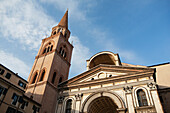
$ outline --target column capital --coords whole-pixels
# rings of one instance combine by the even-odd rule
[[[149,90],[153,90],[157,89],[156,85],[158,85],[154,82],[151,82],[146,85],[151,89]]]
[[[57,99],[59,104],[62,104],[65,97],[63,96],[61,96]]]
[[[123,90],[127,93],[132,93],[133,86],[127,86],[123,87]]]
[[[80,101],[82,98],[83,94],[81,93],[82,94],[77,94],[75,95],[76,101]]]

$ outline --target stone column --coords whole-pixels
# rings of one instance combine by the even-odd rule
[[[158,94],[156,86],[156,83],[154,82],[150,82],[152,83],[148,83],[147,85],[150,89],[151,94],[153,99],[155,108],[157,113],[164,113],[163,110],[160,100]]]
[[[81,102],[81,101],[83,94],[76,94],[75,96],[76,100],[76,104],[75,113],[79,113],[80,112]]]
[[[62,107],[64,98],[65,97],[61,96],[58,98],[58,102],[57,111],[56,113],[62,113]]]
[[[134,104],[133,103],[132,92],[133,86],[127,86],[123,88],[125,92],[127,102],[126,100],[127,103],[128,111],[128,113],[135,113]]]

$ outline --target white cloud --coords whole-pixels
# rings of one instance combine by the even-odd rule
[[[42,38],[44,38],[45,34],[50,34],[51,28],[58,22],[56,22],[49,16],[42,10],[44,10],[41,5],[37,2],[33,0],[26,1],[20,0],[7,0],[3,1],[0,1],[0,20],[1,24],[0,35],[10,41],[16,42],[15,41],[19,42],[22,46],[24,50],[28,49],[32,50],[36,50],[39,48],[41,41]],[[87,47],[83,46],[77,37],[73,36],[71,38],[74,42],[73,58],[72,63],[72,72],[75,73],[79,73],[85,70],[86,66],[86,62],[85,62],[89,55],[89,51]],[[0,62],[4,64],[4,65],[21,74],[26,78],[28,76],[29,70],[28,66],[22,61],[13,56],[12,54],[6,53],[4,51],[0,51],[1,56]],[[74,17],[74,16],[78,17],[82,19],[86,19],[85,18],[83,14],[79,9],[79,6],[80,2],[78,1],[71,1],[63,0],[65,1],[56,0],[56,1],[51,0],[47,2],[50,3],[54,3],[55,1],[56,6],[60,10],[64,10],[69,7],[70,12],[74,12],[72,16]]]
[[[9,40],[18,40],[21,45],[26,46],[26,48],[32,49],[36,49],[38,48],[40,44],[40,40],[45,37],[45,35],[50,33],[50,28],[51,30],[52,25],[56,24],[52,18],[46,14],[44,12],[41,6],[33,0],[25,1],[27,0],[3,0],[5,1],[0,1],[0,17],[1,26],[0,33],[3,37],[8,39]]]
[[[25,79],[27,79],[30,72],[30,67],[22,61],[14,56],[13,54],[4,52],[5,51],[0,50],[0,57],[1,55],[0,60],[1,64],[8,68],[16,73],[20,73],[18,74],[23,77]]]
[[[70,41],[71,43],[73,40],[73,47],[74,45],[72,59],[71,67],[72,65],[71,69],[75,75],[76,74],[77,74],[86,70],[86,60],[90,58],[90,53],[89,49],[80,42],[79,38],[75,36],[71,36]]]

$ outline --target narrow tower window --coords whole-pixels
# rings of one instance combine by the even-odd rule
[[[61,55],[62,49],[62,47],[61,46],[59,52]]]
[[[67,32],[65,32],[64,36],[66,39],[67,33]]]
[[[56,31],[54,31],[53,35],[57,34],[56,33]]]
[[[42,73],[39,81],[43,81],[45,73],[45,71],[44,69]]]
[[[54,84],[56,76],[56,72],[53,73],[52,82],[51,80],[52,84]]]
[[[53,47],[53,45],[51,45],[50,51],[52,51]]]
[[[67,52],[65,51],[67,50],[65,45],[64,45],[60,47],[59,54],[66,59]]]
[[[46,47],[43,52],[43,54],[46,53]]]
[[[65,52],[63,48],[61,55],[63,56],[64,52]]]
[[[139,102],[139,107],[146,106],[148,105],[146,96],[145,92],[141,89],[140,88],[137,92],[138,104]]]
[[[66,52],[65,52],[63,57],[66,58]]]
[[[62,81],[62,77],[60,77],[59,81],[59,85]]]
[[[38,73],[36,72],[34,76],[33,77],[31,84],[35,83]]]
[[[47,52],[48,53],[50,49],[50,47],[48,47]]]
[[[72,107],[72,100],[70,98],[68,101],[67,99],[66,108],[66,112],[64,113],[71,113]]]
[[[60,32],[61,28],[59,28],[57,32],[57,33]]]

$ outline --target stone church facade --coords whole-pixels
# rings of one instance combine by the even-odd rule
[[[132,113],[163,113],[162,105],[159,99],[157,88],[153,77],[154,73],[154,69],[144,66],[138,66],[126,64],[120,62],[119,55],[111,52],[104,51],[96,54],[90,58],[87,62],[87,71],[71,79],[59,84],[59,96],[57,108],[57,113],[72,113],[66,111],[71,111],[75,113]]]
[[[51,36],[43,39],[39,50],[34,62],[33,66],[27,81],[25,81],[16,75],[20,79],[24,81],[25,87],[20,95],[22,98],[22,100],[27,100],[27,105],[24,109],[20,110],[20,106],[22,103],[15,99],[16,103],[18,102],[18,104],[12,105],[10,101],[14,100],[9,100],[10,96],[6,96],[6,98],[9,102],[9,104],[5,104],[7,102],[0,100],[4,104],[5,108],[0,105],[0,111],[3,111],[3,113],[41,113],[164,113],[168,113],[168,106],[170,102],[169,95],[169,90],[170,82],[166,79],[169,75],[170,65],[169,63],[161,65],[147,66],[134,65],[123,63],[121,61],[118,54],[113,53],[109,51],[100,52],[92,56],[87,62],[87,70],[84,72],[68,80],[69,70],[71,63],[71,58],[72,54],[73,46],[68,40],[70,36],[70,32],[68,28],[68,10],[65,14],[57,26],[52,28]],[[14,112],[9,111],[5,110],[11,106]],[[0,82],[0,87],[1,89],[2,81],[6,80],[2,78]],[[0,91],[0,98],[3,93],[4,90]],[[7,88],[5,95],[9,93]],[[160,88],[159,86],[165,86]],[[5,100],[4,96],[3,100]],[[165,100],[167,103],[166,105]]]

